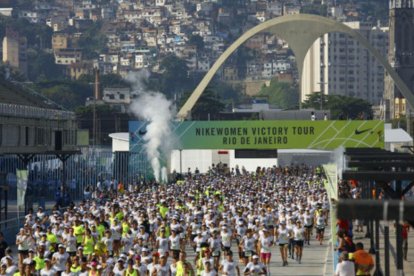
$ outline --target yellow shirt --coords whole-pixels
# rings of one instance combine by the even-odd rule
[[[78,243],[82,243],[84,231],[84,229],[83,225],[78,225],[80,226],[75,226],[73,227],[74,231],[74,235],[76,236],[77,242]]]
[[[36,263],[35,268],[36,271],[43,269],[45,266],[45,262],[44,257],[42,258],[38,257],[40,256],[35,256],[33,259],[35,262]]]
[[[85,239],[83,243],[84,249],[83,253],[86,255],[89,255],[93,253],[94,247],[94,241],[93,237],[85,237]]]

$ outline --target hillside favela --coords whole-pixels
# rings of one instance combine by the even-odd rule
[[[388,276],[414,275],[414,27],[414,0],[0,0],[0,276]]]

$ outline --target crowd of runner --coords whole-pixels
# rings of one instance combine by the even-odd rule
[[[311,243],[323,244],[325,227],[328,222],[329,203],[323,184],[324,179],[319,168],[294,166],[282,168],[259,168],[254,174],[237,169],[224,174],[213,168],[206,174],[190,173],[182,180],[166,185],[150,185],[128,192],[121,186],[115,191],[103,190],[79,204],[63,208],[56,207],[48,214],[41,208],[26,215],[25,224],[16,237],[18,260],[9,249],[1,260],[0,275],[130,275],[169,276],[200,275],[204,276],[223,275],[268,275],[270,262],[286,267],[292,262],[301,263],[304,248]],[[281,259],[271,260],[272,256],[276,251],[280,252]]]

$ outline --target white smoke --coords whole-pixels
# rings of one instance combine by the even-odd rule
[[[162,156],[169,158],[173,145],[175,141],[171,127],[171,123],[175,114],[175,110],[172,102],[167,99],[164,94],[153,91],[148,91],[145,85],[145,81],[149,76],[149,72],[145,70],[137,73],[130,73],[126,79],[132,84],[132,89],[138,96],[132,103],[130,107],[131,111],[139,118],[148,121],[146,132],[143,138],[145,142],[145,148],[147,156],[153,170],[154,176],[157,182],[162,181],[165,183],[167,182],[167,169],[162,167],[161,160]]]
[[[331,152],[330,160],[331,162],[336,164],[339,177],[342,178],[342,172],[345,170],[346,166],[344,155],[345,149],[343,146],[340,146],[340,147]]]

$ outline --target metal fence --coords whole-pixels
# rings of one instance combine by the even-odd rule
[[[126,152],[118,152],[114,153],[107,149],[97,149],[87,148],[82,150],[82,154],[74,155],[69,158],[65,163],[65,167],[56,155],[36,155],[30,162],[27,167],[29,174],[27,194],[27,200],[38,201],[39,205],[43,205],[45,201],[55,200],[63,183],[66,187],[71,200],[81,200],[85,189],[88,185],[92,188],[96,187],[98,180],[102,182],[109,182],[112,180],[116,183],[121,181],[125,185],[137,183],[148,177],[148,164],[143,154]],[[19,159],[17,155],[5,155],[0,157],[0,172],[6,175],[6,183],[9,187],[9,200],[16,200],[16,169],[25,169],[23,162]]]

